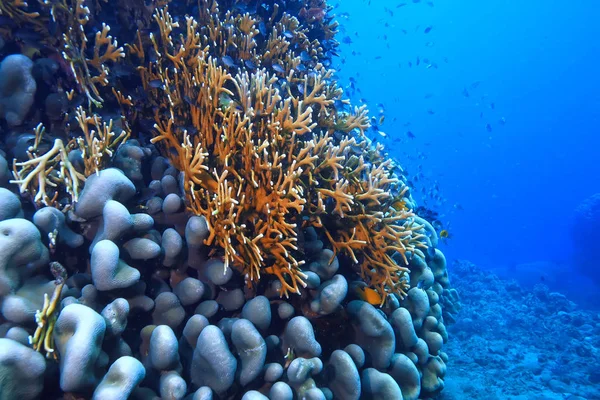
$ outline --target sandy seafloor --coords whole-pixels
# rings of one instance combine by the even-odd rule
[[[460,292],[462,307],[455,324],[449,326],[450,338],[444,349],[448,354],[449,360],[444,390],[438,398],[444,400],[478,399],[493,400],[499,399],[516,400],[600,399],[600,311],[582,309],[560,293],[550,292],[546,286],[539,284],[531,290],[525,290],[514,281],[500,279],[492,273],[467,262],[457,262],[449,270],[452,283]]]

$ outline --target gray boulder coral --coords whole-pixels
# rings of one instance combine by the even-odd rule
[[[5,119],[9,126],[14,126],[21,125],[33,103],[37,85],[31,73],[33,66],[33,62],[26,56],[19,54],[14,54],[6,57],[0,64],[0,118]]]
[[[232,264],[227,266],[221,252],[205,243],[212,231],[205,217],[186,215],[181,205],[182,182],[173,168],[156,161],[151,182],[146,175],[150,149],[140,158],[134,181],[117,168],[108,168],[88,178],[75,208],[64,214],[57,208],[43,207],[34,214],[35,225],[20,216],[28,214],[20,199],[6,188],[0,195],[0,267],[0,295],[2,316],[7,322],[0,330],[0,337],[29,349],[28,336],[33,333],[36,311],[44,307],[44,296],[52,297],[57,284],[44,267],[50,259],[63,258],[70,276],[57,300],[59,312],[52,336],[59,367],[46,370],[51,378],[31,377],[38,385],[55,379],[55,385],[39,389],[51,392],[74,392],[93,399],[142,399],[159,397],[172,399],[265,398],[273,400],[391,398],[416,399],[437,394],[444,386],[447,357],[443,348],[449,337],[446,327],[447,309],[455,313],[460,308],[457,292],[450,286],[444,255],[436,249],[410,255],[406,298],[391,293],[383,303],[364,297],[365,284],[348,258],[339,255],[323,243],[323,233],[313,228],[303,232],[305,261],[301,269],[306,278],[300,294],[281,298],[282,282],[267,277],[256,286]],[[432,233],[423,227],[429,245],[437,242]],[[40,357],[28,355],[34,365]],[[151,209],[149,201],[161,204]],[[136,157],[142,154],[131,148]]]
[[[14,340],[5,338],[0,338],[0,399],[5,400],[17,399],[28,400],[33,400],[39,398],[44,386],[44,375],[46,368],[46,362],[43,356],[29,347],[22,344]]]

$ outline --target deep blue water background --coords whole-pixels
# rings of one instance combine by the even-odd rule
[[[454,258],[468,259],[484,267],[503,271],[525,283],[540,281],[573,295],[598,290],[574,272],[572,248],[573,210],[585,198],[600,191],[599,136],[600,126],[600,6],[596,1],[446,0],[421,1],[345,0],[333,3],[342,26],[338,40],[349,37],[340,49],[341,62],[335,62],[342,82],[349,83],[352,76],[361,92],[351,97],[355,103],[365,98],[373,115],[378,116],[377,103],[385,105],[385,120],[380,129],[390,136],[380,140],[411,174],[421,163],[425,177],[419,184],[429,191],[436,179],[446,203],[433,208],[440,210],[452,236],[442,248],[450,262]],[[537,267],[520,268],[514,273],[515,265],[537,262]],[[411,141],[405,133],[409,130],[416,136]],[[436,65],[428,68],[423,58]]]

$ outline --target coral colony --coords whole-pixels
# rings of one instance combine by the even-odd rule
[[[0,0],[0,125],[3,141],[0,157],[0,399],[152,399],[411,399],[435,397],[443,388],[447,357],[442,348],[447,339],[446,325],[460,307],[456,291],[451,288],[435,229],[413,211],[417,208],[399,166],[363,134],[370,124],[367,109],[349,105],[330,65],[337,48],[335,17],[324,0],[270,1],[182,1]]]

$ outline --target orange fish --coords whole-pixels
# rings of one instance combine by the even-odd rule
[[[403,200],[398,200],[392,203],[392,207],[398,211],[406,210],[406,202]]]
[[[378,292],[373,289],[368,287],[363,287],[365,288],[360,287],[355,289],[357,294],[360,299],[374,306],[382,306],[382,297]]]
[[[451,234],[448,232],[449,231],[445,229],[441,231],[439,235],[441,237],[439,238],[447,239],[451,238]]]

